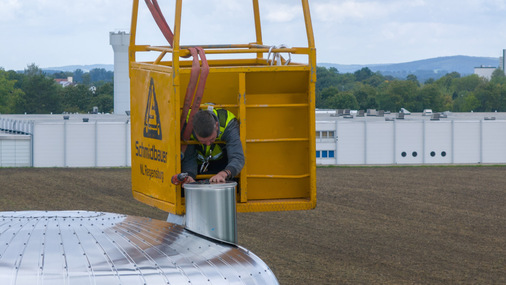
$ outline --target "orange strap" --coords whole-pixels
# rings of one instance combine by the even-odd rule
[[[190,81],[188,85],[181,117],[181,122],[182,138],[185,142],[189,140],[193,129],[193,115],[199,110],[203,95],[206,82],[209,72],[209,66],[203,48],[199,47],[189,49],[193,57],[193,62],[190,77]],[[188,109],[193,96],[193,102],[188,120],[183,132],[184,125],[188,113]],[[196,83],[196,79],[199,75],[200,72],[200,77],[198,81],[198,86],[194,95],[194,93]],[[183,154],[186,149],[187,145],[182,144],[181,147]],[[198,64],[198,56],[200,56],[202,63],[201,68]]]
[[[165,19],[157,2],[157,0],[145,0],[146,4],[152,15],[154,19],[161,31],[164,36],[167,40],[171,47],[172,47],[173,43],[173,34]]]
[[[203,48],[199,47],[188,48],[193,59],[189,83],[186,92],[181,116],[180,127],[182,135],[182,139],[185,141],[189,141],[193,127],[193,115],[199,110],[204,91],[205,86],[209,71],[209,66]],[[172,48],[173,42],[173,34],[164,17],[158,4],[157,0],[145,0],[146,4],[162,33]],[[192,105],[190,115],[185,127],[186,118],[190,109],[190,105]],[[183,153],[186,149],[186,145],[181,145],[182,151]],[[202,62],[202,67],[200,67],[199,60],[199,55]]]

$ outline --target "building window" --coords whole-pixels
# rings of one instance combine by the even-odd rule
[[[327,158],[328,156],[328,152],[326,151],[322,151],[322,158]]]
[[[316,158],[320,158],[320,151],[316,151]]]
[[[318,139],[331,139],[335,138],[335,131],[316,131],[315,134],[315,138]]]
[[[330,150],[329,153],[328,152],[330,158],[334,158],[335,156],[335,155],[333,150]]]

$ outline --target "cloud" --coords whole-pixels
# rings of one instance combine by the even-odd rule
[[[506,45],[503,40],[506,36],[505,0],[381,0],[309,0],[319,60],[338,63],[366,63],[399,62],[446,55],[462,54],[481,56],[496,56]],[[110,31],[129,31],[132,4],[131,0],[0,0],[0,37],[4,40],[0,46],[0,67],[20,69],[33,62],[42,67],[75,64],[112,63],[113,55],[108,36]],[[255,40],[252,0],[184,0],[181,44],[229,44],[251,42]],[[263,0],[259,1],[264,44],[299,46],[307,44],[300,0]],[[137,44],[168,45],[143,2],[139,0],[140,10]],[[158,0],[170,27],[174,22],[174,0]]]
[[[421,0],[409,1],[365,1],[347,0],[339,2],[332,1],[326,2],[322,1],[316,2],[313,6],[314,14],[318,21],[335,23],[354,22],[366,20],[374,20],[400,16],[399,12],[420,7],[425,5],[425,2]]]
[[[15,19],[18,12],[21,9],[22,5],[19,0],[2,0],[0,3],[0,23],[5,22],[3,23],[7,23]]]
[[[264,16],[267,21],[276,22],[288,22],[292,21],[297,18],[299,18],[302,14],[302,10],[300,5],[287,4],[268,2],[265,9],[266,15]]]

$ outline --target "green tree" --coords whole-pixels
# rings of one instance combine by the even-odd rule
[[[477,107],[476,111],[487,112],[500,111],[501,103],[501,94],[499,86],[491,84],[486,84],[488,85],[481,86],[475,90],[474,94],[476,98],[480,103],[479,107]]]
[[[358,109],[358,105],[357,101],[355,97],[351,91],[343,91],[345,92],[340,92],[329,98],[328,97],[327,104],[328,108],[335,109],[354,109],[354,110]]]
[[[15,87],[16,80],[9,79],[8,73],[1,68],[0,69],[0,113],[9,114],[16,113],[16,106],[20,101],[24,94],[21,89]]]
[[[470,92],[466,94],[466,95],[458,97],[457,99],[453,100],[453,110],[456,112],[466,112],[475,111],[480,107],[480,103],[479,101],[472,92]]]
[[[418,86],[420,86],[420,84],[416,75],[412,74],[409,74],[406,78],[407,81],[411,81],[415,83]]]
[[[91,101],[91,107],[95,106],[98,107],[99,111],[102,112],[111,113],[113,112],[114,104],[114,96],[113,83],[109,82],[106,83],[98,87],[95,94]]]
[[[437,87],[435,84],[425,84],[418,92],[417,97],[415,103],[416,105],[413,110],[417,112],[422,111],[425,109],[431,109],[436,112],[444,111],[443,101],[443,95],[441,91]]]
[[[355,79],[357,81],[361,82],[366,80],[373,76],[375,74],[367,67],[365,67],[359,70],[354,73]]]
[[[490,82],[492,84],[502,85],[506,84],[506,76],[504,72],[504,70],[497,68],[492,74],[492,76]]]
[[[35,64],[30,64],[25,71],[23,79],[21,83],[21,88],[24,92],[24,94],[18,102],[17,110],[31,114],[57,113],[61,113],[59,93],[59,88],[62,88],[51,78],[46,76]]]
[[[107,71],[103,68],[97,68],[90,70],[89,74],[90,78],[90,83],[92,83],[100,81],[107,81],[111,82],[113,79],[113,72],[109,71]]]
[[[395,112],[399,110],[403,107],[409,110],[413,110],[416,106],[416,98],[418,87],[416,83],[412,81],[400,80],[396,80],[381,85],[380,91],[378,92],[377,101],[379,109],[395,111]]]
[[[377,72],[372,75],[372,76],[362,82],[365,84],[375,87],[375,88],[386,82],[388,79],[381,74],[380,72]]]
[[[73,76],[74,82],[79,83],[83,83],[83,74],[84,74],[83,70],[79,69],[78,69],[74,71]]]
[[[316,101],[316,107],[319,108],[330,108],[328,105],[328,99],[339,93],[339,90],[335,87],[331,86],[322,90]]]
[[[377,108],[376,97],[376,92],[377,94],[376,88],[370,85],[365,84],[357,83],[355,88],[354,89],[353,94],[358,102],[359,108],[360,109],[364,110]]]
[[[90,109],[91,111],[90,104],[93,94],[91,92],[88,87],[82,84],[67,86],[61,90],[62,96],[62,101],[63,111],[70,112],[87,113]]]

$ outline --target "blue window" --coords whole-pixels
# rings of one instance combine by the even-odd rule
[[[328,152],[326,151],[322,151],[322,157],[325,158],[328,156]]]
[[[334,158],[335,156],[334,151],[332,150],[329,151],[329,156],[330,158]]]
[[[320,151],[316,151],[316,158],[319,158],[320,156]]]

